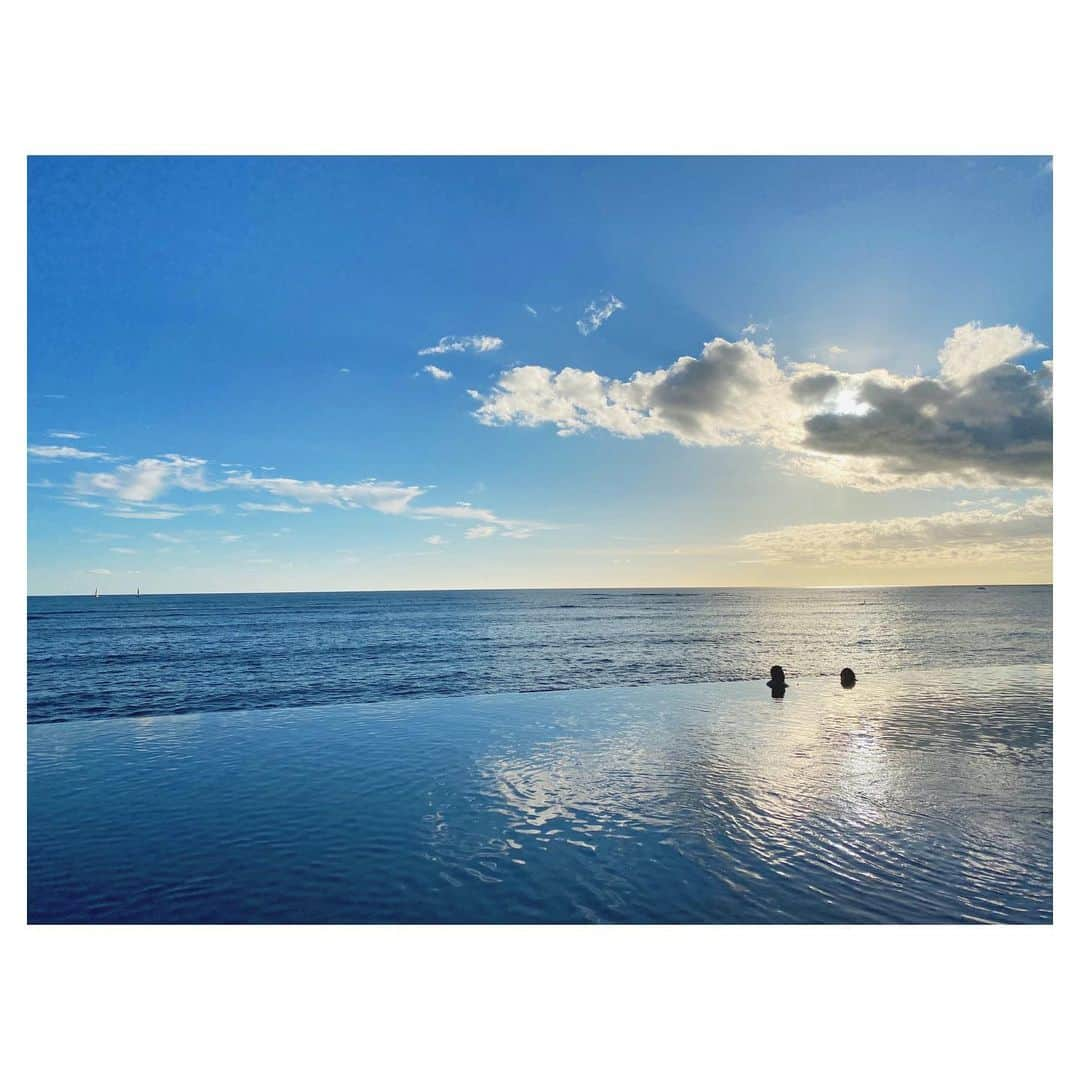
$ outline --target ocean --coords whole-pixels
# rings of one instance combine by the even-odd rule
[[[992,588],[480,591],[71,597],[31,597],[28,601],[28,720],[37,723],[492,693],[765,679],[772,664],[782,664],[790,679],[828,674],[850,665],[859,675],[923,668],[1051,661],[1052,589],[1043,585]]]
[[[28,918],[30,922],[661,923],[1047,922],[1052,920],[1052,590],[1048,587],[881,590],[632,590],[30,598],[28,605]],[[790,686],[781,700],[763,685],[772,663],[784,664]],[[836,673],[845,665],[857,670],[857,685],[844,691]]]

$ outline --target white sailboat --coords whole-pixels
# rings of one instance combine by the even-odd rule
[[[99,592],[99,588],[97,587],[96,586],[93,595],[93,599],[98,599],[100,595]]]

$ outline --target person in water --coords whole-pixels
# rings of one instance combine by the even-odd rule
[[[854,672],[851,668],[845,667],[840,673],[841,686],[846,689],[850,689],[854,687],[856,682],[856,677]]]
[[[777,665],[770,668],[770,679],[766,685],[771,689],[773,698],[783,698],[788,685],[785,680],[785,675],[784,670],[781,666]]]

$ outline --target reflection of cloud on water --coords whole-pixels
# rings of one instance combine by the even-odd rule
[[[643,746],[640,729],[636,726],[589,743],[575,737],[565,737],[539,745],[529,757],[504,756],[482,763],[482,769],[505,807],[509,829],[544,842],[561,833],[580,834],[575,842],[593,848],[586,838],[605,831],[617,835],[636,830],[669,828],[673,822],[668,796],[670,781],[667,767],[671,752],[657,739]]]
[[[656,694],[611,692],[590,702],[595,712],[572,720],[564,733],[481,759],[479,769],[488,809],[502,818],[501,835],[522,845],[526,861],[545,845],[581,845],[602,860],[613,859],[628,840],[660,852],[675,875],[692,865],[727,891],[740,891],[765,914],[792,892],[841,918],[941,918],[959,910],[976,919],[1049,907],[1049,695],[1033,693],[1030,671],[983,669],[968,674],[922,672],[916,677],[866,677],[853,694],[826,680],[804,680],[782,704],[751,697],[743,687],[665,687],[667,703],[659,716]]]

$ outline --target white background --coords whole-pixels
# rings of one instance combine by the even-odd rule
[[[1068,701],[1068,665],[1077,655],[1074,569],[1076,445],[1075,274],[1075,42],[1060,5],[1048,3],[761,3],[730,9],[678,0],[635,8],[626,2],[340,4],[106,3],[37,3],[8,10],[2,32],[3,333],[4,607],[3,832],[1,1066],[13,1077],[502,1076],[831,1076],[1023,1077],[1061,1075],[1071,1035],[1065,996],[1075,981],[1075,734]],[[569,927],[565,928],[54,928],[25,926],[25,157],[35,153],[1014,153],[1055,155],[1056,294],[1065,298],[1056,325],[1056,652],[1064,661],[1055,744],[1055,927],[1012,928]]]

